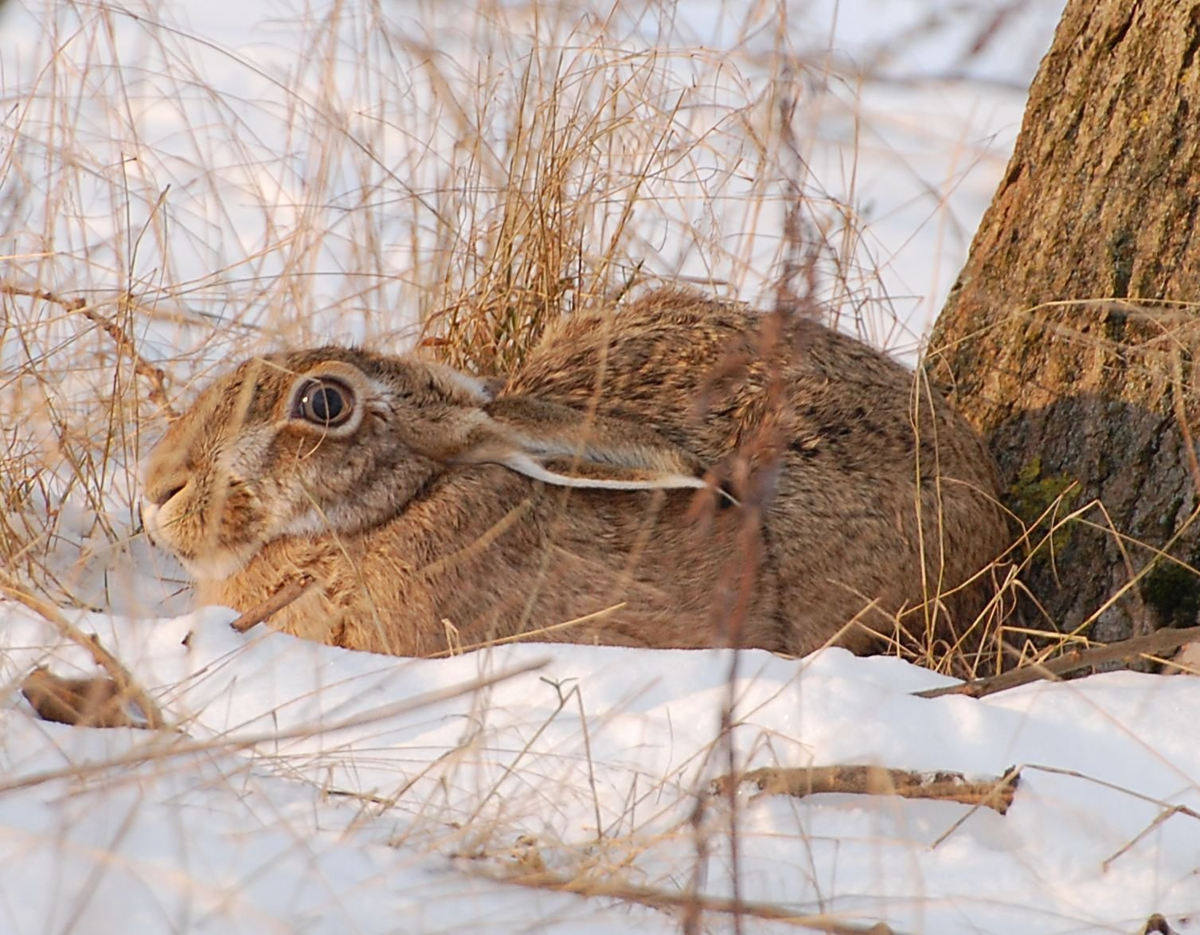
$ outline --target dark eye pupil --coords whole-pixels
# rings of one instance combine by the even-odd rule
[[[310,395],[309,400],[310,409],[316,420],[326,422],[334,421],[340,414],[345,406],[340,393],[328,387],[321,387]]]
[[[314,380],[303,387],[297,399],[296,409],[293,415],[315,424],[328,427],[339,425],[349,418],[353,404],[353,398],[345,388],[330,382]]]

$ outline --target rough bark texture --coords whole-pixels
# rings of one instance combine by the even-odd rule
[[[1170,555],[1200,569],[1200,521],[1195,520],[1197,471],[1191,428],[1200,410],[1197,394],[1200,341],[1200,237],[1195,228],[1200,200],[1200,3],[1171,0],[1071,0],[1035,80],[1014,154],[934,333],[929,361],[933,375],[990,443],[1009,489],[1010,506],[1027,523],[1065,491],[1059,516],[1097,502],[1034,555],[1026,581],[1057,627],[1066,631],[1094,622],[1093,635],[1106,641],[1161,626],[1195,624],[1200,601],[1200,576],[1176,562],[1154,558],[1170,542]],[[1097,615],[1108,599],[1151,561],[1155,563],[1128,596]]]

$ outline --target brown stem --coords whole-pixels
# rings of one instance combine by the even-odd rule
[[[1043,663],[1033,663],[1020,668],[957,684],[913,693],[918,697],[933,698],[955,694],[963,694],[977,698],[1042,680],[1056,680],[1061,676],[1087,667],[1124,660],[1140,656],[1160,657],[1186,644],[1200,639],[1200,626],[1182,629],[1164,628],[1148,635],[1120,641],[1112,644],[1072,650]]]
[[[273,615],[298,599],[316,583],[310,575],[301,575],[290,581],[274,594],[254,607],[244,612],[231,623],[231,628],[240,633],[244,633],[256,625],[265,621]]]

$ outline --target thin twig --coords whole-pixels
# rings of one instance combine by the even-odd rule
[[[118,352],[124,354],[132,363],[136,374],[145,379],[150,385],[149,397],[169,418],[174,419],[179,415],[170,404],[164,370],[149,363],[139,354],[132,339],[117,323],[98,312],[82,298],[66,299],[46,290],[29,289],[6,283],[0,283],[0,293],[34,298],[57,305],[69,312],[82,314],[108,334],[117,346]]]
[[[916,697],[933,698],[957,694],[978,698],[1042,680],[1058,680],[1061,676],[1087,667],[1144,656],[1159,657],[1190,642],[1200,640],[1200,626],[1182,629],[1165,628],[1148,635],[1085,649],[1074,649],[1046,662],[1034,663],[1009,671],[948,686],[914,692]]]
[[[1200,820],[1200,813],[1186,806],[1177,805],[1158,798],[1141,793],[1127,787],[1074,770],[1030,763],[1021,768],[1057,775],[1065,776],[1082,780],[1156,806],[1161,810],[1159,815],[1140,833],[1101,863],[1101,867],[1106,873],[1111,864],[1128,851],[1147,834],[1168,818],[1178,814]]]
[[[231,622],[230,626],[239,633],[244,633],[258,624],[263,622],[304,595],[315,583],[315,578],[306,574],[302,574],[290,580],[278,591],[265,600],[243,613]]]
[[[1106,873],[1114,862],[1133,848],[1139,842],[1170,818],[1176,815],[1183,815],[1196,819],[1200,819],[1200,813],[1186,806],[1174,805],[1161,812],[1138,834],[1101,863],[1101,870]]]

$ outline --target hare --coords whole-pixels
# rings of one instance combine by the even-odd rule
[[[783,323],[734,305],[667,290],[621,308],[576,314],[551,330],[505,387],[423,360],[330,346],[251,359],[204,391],[152,452],[144,475],[143,521],[150,536],[176,554],[196,579],[198,601],[250,609],[302,574],[316,584],[272,618],[271,625],[297,635],[357,649],[416,656],[511,636],[655,647],[753,646],[802,655],[832,640],[864,652],[901,626],[951,637],[983,606],[978,587],[960,587],[1003,551],[1007,534],[989,456],[970,428],[901,366],[853,339],[807,320]]]

